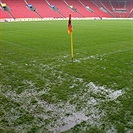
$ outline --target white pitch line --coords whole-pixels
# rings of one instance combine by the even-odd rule
[[[119,50],[112,52],[102,54],[98,55],[100,54],[93,55],[83,58],[75,59],[74,62],[76,62],[81,63],[79,62],[87,60],[92,59],[96,59],[100,57],[101,58],[108,55],[113,55],[114,54],[121,53],[132,50],[133,49],[129,49],[125,50]]]

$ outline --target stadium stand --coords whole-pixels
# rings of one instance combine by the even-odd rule
[[[64,17],[68,17],[68,13],[69,15],[71,13],[73,17],[82,17],[78,14],[77,13],[77,12],[72,11],[68,6],[63,0],[55,0],[57,1],[53,0],[46,0],[51,4],[52,4],[56,6],[60,12]]]
[[[40,15],[42,18],[52,17],[55,18],[59,18],[60,16],[58,13],[52,10],[51,9],[48,4],[47,1],[43,0],[27,0],[27,2],[35,6],[37,10],[37,11]]]
[[[72,13],[72,17],[82,18],[87,17],[87,18],[91,17],[96,18],[94,17],[105,18],[128,18],[133,17],[133,0],[0,0],[0,18],[61,18],[65,17],[64,18],[68,17],[68,14]]]
[[[129,14],[127,16],[128,18],[132,17],[133,19],[133,0],[129,0],[127,3],[127,8],[126,6],[127,10],[127,14]]]
[[[126,9],[127,7],[127,12],[130,12],[133,8],[133,0],[129,0],[127,3]]]
[[[133,18],[133,8],[132,8],[127,17],[128,18]]]
[[[78,0],[75,4],[75,1],[73,0],[66,0],[69,5],[72,5],[77,8],[78,13],[83,17],[99,17],[93,12],[94,11],[90,9],[88,5],[86,5],[80,0]]]
[[[32,11],[37,14],[39,18],[42,18],[40,14],[39,14],[37,10],[32,4],[27,4],[29,3],[25,0],[24,0],[26,4],[28,9],[31,11]]]
[[[0,10],[1,8],[0,13],[0,18],[14,18],[12,14],[10,13],[10,9],[6,3],[2,3],[0,0]]]
[[[109,14],[113,17],[116,18],[116,16],[112,11],[112,9],[110,5],[110,1],[100,0],[102,1],[99,1],[101,5],[107,12]]]
[[[103,6],[100,2],[99,0],[92,0],[93,4],[95,4],[93,6],[95,8],[95,10],[97,12],[97,14],[99,14],[101,16],[102,19],[103,17],[109,18],[113,16],[111,14],[109,14],[109,12]],[[95,6],[94,6],[95,5]]]
[[[81,0],[82,3],[84,3],[84,5],[88,5],[94,12],[96,14],[101,18],[104,17],[113,17],[111,16],[107,13],[104,12],[100,10],[100,7],[96,4],[97,3],[91,0],[90,1],[88,0],[89,1],[85,0]]]
[[[125,0],[121,1],[123,0],[120,1],[116,0],[118,1],[114,0],[111,0],[110,2],[112,5],[112,10],[117,10],[115,11],[119,10],[124,11],[126,10],[126,1]]]
[[[110,0],[108,6],[110,4],[111,9],[109,10],[111,10],[113,14],[115,14],[117,18],[129,18],[127,17],[131,15],[130,14],[132,7],[131,7],[133,3],[133,1],[131,0],[120,0],[122,1],[114,0]]]
[[[76,2],[73,0],[63,0],[64,2],[71,11],[72,9],[73,14],[72,12],[72,17],[74,13],[75,15],[75,17],[83,17],[83,16],[77,8],[79,3],[78,1]]]
[[[50,2],[50,0],[46,0],[46,1],[48,5],[52,10],[58,12],[56,13],[60,14],[60,17],[65,17],[60,11],[60,9],[58,7],[60,1],[55,1],[51,0]]]
[[[118,17],[122,18],[122,14],[124,14],[121,12],[126,11],[126,9],[124,5],[124,4],[123,5],[122,7],[122,4],[123,2],[124,3],[126,2],[124,1],[118,1],[120,2],[117,1],[111,0],[109,1],[111,6],[111,10],[113,13],[113,15],[114,13],[117,18],[120,18]],[[120,3],[122,3],[120,5],[119,3]]]
[[[79,0],[79,1],[82,5],[86,7],[87,11],[89,8],[90,12],[90,16],[97,17],[101,18],[95,11],[93,8],[93,6],[90,1],[83,0]]]
[[[12,16],[11,17],[7,11],[3,11],[0,7],[0,19],[5,18],[11,18]]]
[[[38,16],[34,13],[27,9],[26,5],[24,1],[25,0],[2,0],[3,3],[7,3],[10,9],[11,14],[15,17],[13,18],[37,18]]]

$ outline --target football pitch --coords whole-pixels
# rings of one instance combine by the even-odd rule
[[[121,20],[117,21],[111,20],[109,21],[105,20],[101,21],[97,20],[72,20],[73,32],[74,56],[74,63],[71,59],[70,42],[70,36],[67,32],[67,20],[57,21],[50,21],[28,22],[22,22],[0,23],[0,133],[58,133],[62,132],[69,133],[133,133],[133,51],[133,25],[132,21]]]

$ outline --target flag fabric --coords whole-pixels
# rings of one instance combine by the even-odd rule
[[[72,27],[71,18],[71,14],[69,14],[68,27],[68,33],[69,35],[72,31]]]

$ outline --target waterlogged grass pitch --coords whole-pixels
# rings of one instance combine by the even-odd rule
[[[111,132],[116,133],[129,133],[133,132],[133,82],[132,70],[133,60],[132,56],[133,52],[132,41],[132,21],[76,21],[72,21],[73,29],[74,57],[74,64],[71,60],[70,47],[70,37],[67,33],[67,21],[54,21],[32,22],[22,22],[0,23],[0,132],[11,132],[15,133],[22,132],[41,132],[52,132],[56,133],[60,132],[73,133],[83,132],[92,133],[94,132],[103,133]]]

